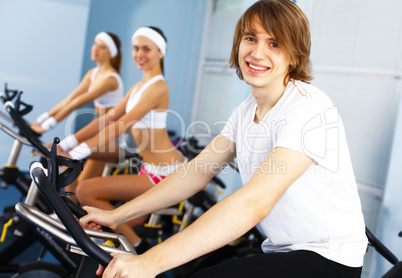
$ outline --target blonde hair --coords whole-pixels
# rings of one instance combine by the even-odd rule
[[[291,65],[289,67],[288,73],[284,81],[285,82],[290,79],[300,80],[306,82],[312,80],[311,72],[310,51],[311,46],[309,24],[308,20],[304,13],[295,4],[288,0],[259,0],[247,9],[237,23],[235,30],[232,50],[230,58],[230,66],[236,69],[236,72],[240,79],[243,79],[238,59],[239,47],[242,37],[246,31],[253,31],[253,27],[255,23],[259,23],[265,30],[269,34],[277,40],[280,46],[286,53],[290,60]]]

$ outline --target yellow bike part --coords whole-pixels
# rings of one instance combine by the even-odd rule
[[[2,234],[0,240],[0,242],[4,242],[5,240],[8,228],[12,225],[13,221],[13,218],[11,218],[8,222],[4,224]]]
[[[174,215],[172,218],[172,222],[175,224],[186,226],[187,226],[187,223],[179,220],[177,215]],[[184,201],[180,203],[179,206],[178,211],[180,211],[180,213],[183,209],[184,205]]]
[[[102,245],[108,246],[111,247],[115,247],[115,245],[112,240],[106,240]]]
[[[120,173],[120,169],[118,168],[116,169],[115,170],[112,174],[114,176],[118,175]]]

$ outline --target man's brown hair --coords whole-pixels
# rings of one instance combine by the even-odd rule
[[[230,58],[230,66],[236,69],[236,72],[240,79],[243,79],[238,59],[239,47],[242,37],[245,32],[253,31],[254,24],[259,23],[265,29],[267,33],[274,37],[281,49],[285,51],[290,60],[291,65],[289,67],[288,73],[284,81],[285,82],[291,79],[300,80],[306,82],[312,80],[311,72],[310,53],[311,46],[309,24],[308,19],[298,6],[288,0],[259,0],[247,9],[237,23],[235,30],[232,50]]]

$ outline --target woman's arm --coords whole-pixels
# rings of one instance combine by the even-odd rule
[[[90,79],[91,73],[93,69],[91,69],[91,70],[87,72],[83,78],[78,86],[66,97],[57,104],[50,110],[49,111],[49,116],[55,116],[57,112],[61,110],[64,106],[70,102],[75,98],[79,96],[86,91],[87,91],[90,85]]]
[[[73,111],[82,106],[92,101],[101,96],[109,91],[116,90],[118,87],[118,82],[114,77],[110,76],[110,77],[104,79],[100,82],[94,85],[93,86],[90,91],[86,91],[76,96],[71,98],[56,112],[52,115],[58,123],[59,122],[69,115]]]
[[[95,136],[109,124],[116,121],[118,119],[125,113],[125,109],[127,101],[129,97],[129,94],[128,93],[116,106],[111,109],[106,113],[95,119],[88,124],[84,127],[74,134],[70,135],[61,141],[58,147],[60,147],[59,152],[60,154],[68,157],[67,151],[76,147],[82,142],[91,138]]]
[[[90,83],[90,78],[92,70],[88,71],[80,83],[67,97],[63,99],[59,102],[51,109],[49,111],[42,114],[33,122],[31,124],[32,129],[36,132],[40,134],[44,133],[47,129],[40,125],[51,118],[52,125],[57,124],[58,121],[54,118],[56,114],[70,103],[74,98],[79,96],[83,93],[88,90]]]
[[[100,116],[92,121],[87,125],[74,134],[75,137],[79,143],[83,142],[92,138],[98,136],[101,130],[105,129],[109,124],[113,123],[118,120],[125,114],[125,110],[126,104],[129,98],[129,94],[126,95],[118,104],[103,115]]]
[[[137,104],[127,113],[120,113],[124,110],[130,96],[128,93],[124,100],[124,107],[119,107],[119,115],[121,115],[116,121],[110,121],[104,125],[104,128],[90,138],[84,141],[91,150],[96,150],[108,145],[111,142],[120,137],[120,135],[128,130],[146,114],[152,109],[158,107],[160,103],[168,99],[169,93],[167,84],[163,81],[158,81],[152,85],[146,90],[144,92]]]
[[[184,230],[139,256],[127,255],[116,255],[105,271],[104,277],[112,277],[116,272],[123,273],[143,273],[153,277],[159,273],[183,264],[202,255],[217,249],[238,238],[264,219],[294,181],[304,173],[312,163],[312,159],[303,154],[284,148],[277,148],[269,155],[247,184],[217,204],[205,213],[196,221]],[[271,167],[265,167],[273,161],[282,162],[286,167],[286,171],[276,171]]]

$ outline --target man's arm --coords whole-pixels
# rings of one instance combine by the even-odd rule
[[[133,200],[111,211],[105,211],[90,207],[83,207],[90,213],[80,219],[81,225],[85,226],[90,222],[94,222],[101,225],[113,228],[123,223],[150,213],[176,204],[188,198],[204,188],[212,178],[224,168],[235,156],[235,144],[223,136],[218,134],[212,141],[198,156],[175,171],[149,190]]]
[[[312,159],[303,154],[284,148],[277,148],[268,156],[247,184],[217,204],[201,216],[198,220],[182,231],[142,255],[129,257],[116,255],[105,271],[105,277],[112,277],[116,271],[147,273],[151,276],[183,264],[202,255],[217,249],[238,238],[264,219],[294,181],[304,173],[312,163]],[[273,161],[280,162],[286,167],[286,171],[277,171],[272,167],[265,166]],[[120,260],[127,261],[130,263],[120,263]]]

